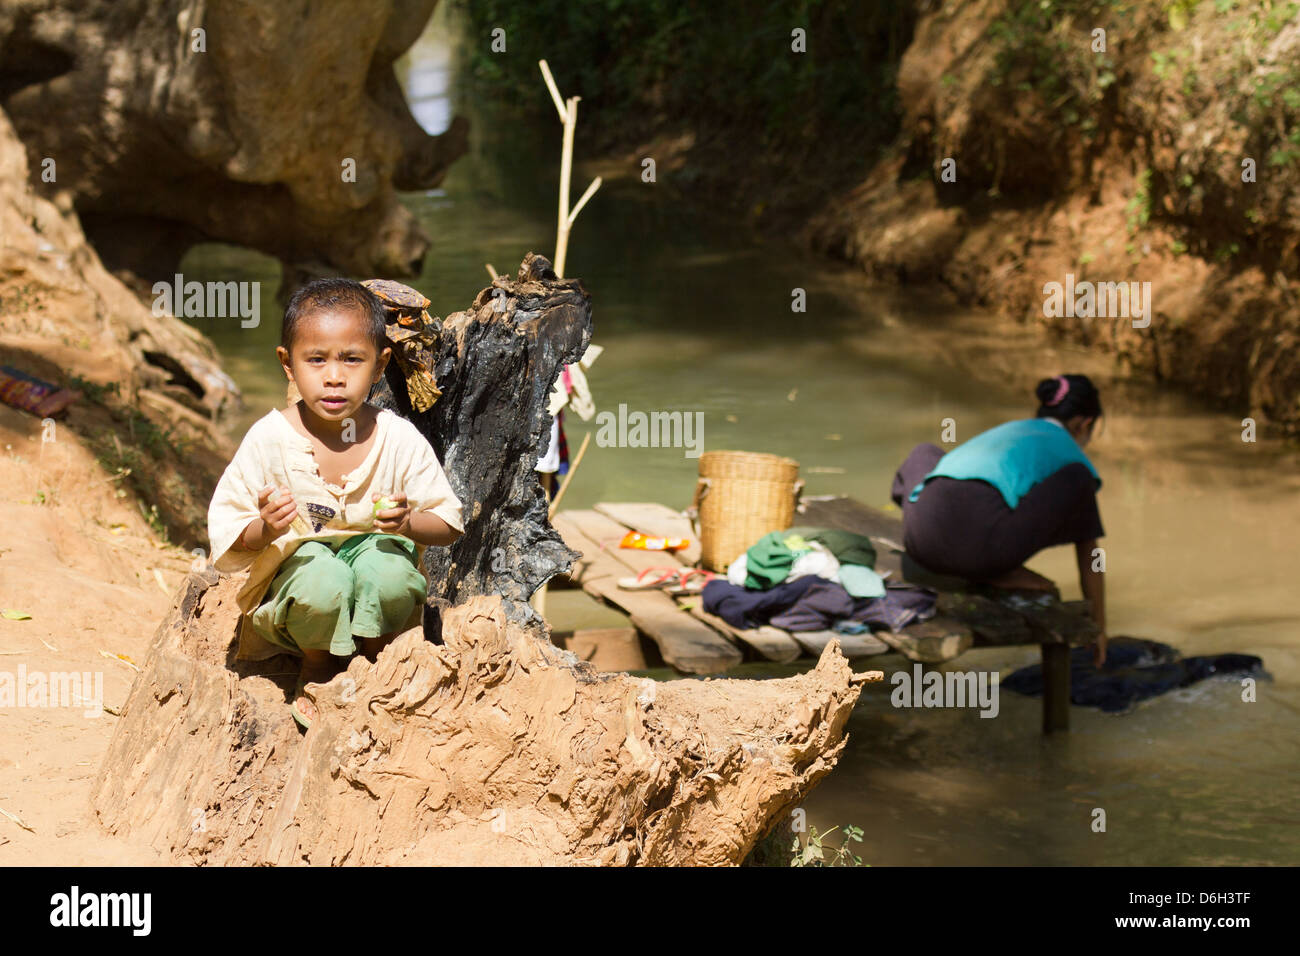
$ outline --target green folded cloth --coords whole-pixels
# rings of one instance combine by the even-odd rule
[[[869,537],[849,531],[805,526],[797,526],[788,529],[783,533],[787,536],[795,535],[805,539],[821,543],[832,553],[841,564],[855,564],[873,568],[877,557],[875,548]]]
[[[839,581],[848,593],[855,598],[874,598],[884,596],[886,591],[883,579],[873,569],[857,564],[841,564],[838,571]]]
[[[766,534],[747,550],[747,558],[745,588],[767,590],[785,580],[798,554],[785,543],[786,532],[775,531]]]

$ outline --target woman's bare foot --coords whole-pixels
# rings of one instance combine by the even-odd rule
[[[1028,590],[1054,591],[1056,587],[1053,581],[1022,566],[987,582],[990,586],[1011,590],[1019,589]]]

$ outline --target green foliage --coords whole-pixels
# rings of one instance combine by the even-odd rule
[[[885,142],[898,127],[895,67],[910,34],[911,6],[904,4],[863,4],[848,0],[769,0],[760,10],[741,0],[589,0],[579,3],[549,0],[456,0],[469,22],[468,71],[478,92],[539,117],[552,109],[536,62],[546,58],[563,96],[580,95],[585,116],[599,118],[598,136],[621,124],[643,136],[661,122],[707,119],[705,132],[738,131],[756,145],[783,147],[796,142],[814,146],[832,136]],[[491,32],[498,27],[505,31],[506,53],[491,52]],[[791,51],[794,28],[805,29],[807,53]]]
[[[65,387],[79,391],[90,401],[96,404],[105,405],[107,397],[111,395],[116,398],[120,397],[120,390],[118,382],[112,382],[102,385],[92,382],[78,375],[72,374],[67,377]]]
[[[1191,16],[1200,0],[1168,0],[1166,7],[1167,19],[1172,30],[1179,31],[1185,29]]]
[[[1064,127],[1076,127],[1086,140],[1094,137],[1098,125],[1094,112],[1117,79],[1117,64],[1109,52],[1091,52],[1091,31],[1078,29],[1081,23],[1099,24],[1111,13],[1121,13],[1127,5],[1109,0],[1016,0],[989,25],[988,38],[996,49],[995,66],[990,82],[994,87],[1007,87],[1020,93],[1036,93],[1050,107],[1057,110]]]
[[[798,836],[793,837],[791,866],[864,866],[862,859],[851,851],[850,846],[853,842],[862,843],[863,829],[852,825],[846,825],[844,838],[838,847],[826,844],[824,840],[839,828],[834,826],[820,835],[815,826],[810,824],[807,842],[801,848]]]
[[[1151,185],[1152,171],[1148,168],[1137,176],[1136,191],[1125,206],[1126,219],[1129,235],[1133,234],[1148,224],[1152,210]]]

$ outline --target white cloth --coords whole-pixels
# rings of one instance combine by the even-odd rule
[[[249,570],[249,578],[236,596],[241,612],[239,659],[258,660],[283,651],[260,638],[251,626],[251,614],[261,602],[280,564],[304,541],[317,540],[335,543],[357,534],[374,533],[372,491],[386,495],[404,492],[412,512],[431,512],[463,534],[462,504],[453,491],[432,447],[412,423],[387,409],[378,410],[374,443],[363,463],[346,475],[343,487],[327,484],[319,474],[311,441],[295,429],[280,410],[274,409],[252,425],[219,481],[208,510],[208,532],[213,564],[219,572],[233,573]],[[259,516],[258,493],[266,485],[288,487],[297,504],[298,516],[288,530],[259,553],[230,549],[248,524]],[[407,628],[419,623],[424,609],[418,605]],[[417,559],[421,559],[427,546],[416,544]]]
[[[559,439],[559,430],[558,419],[553,417],[551,424],[549,443],[546,454],[540,457],[535,467],[537,472],[553,473],[558,471],[560,464]]]
[[[790,581],[811,573],[830,580],[838,582],[839,562],[829,550],[819,542],[810,541],[811,550],[796,554],[792,567],[784,580]]]
[[[571,394],[565,387],[563,371],[556,381],[548,401],[548,412],[554,416],[569,403],[583,421],[590,421],[596,410],[585,375],[603,351],[603,347],[596,345],[590,345],[577,364],[566,365],[573,390]]]

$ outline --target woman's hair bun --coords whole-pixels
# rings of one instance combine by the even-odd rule
[[[1040,381],[1035,389],[1035,394],[1038,401],[1041,405],[1046,405],[1054,399],[1060,386],[1060,377],[1052,377]]]

